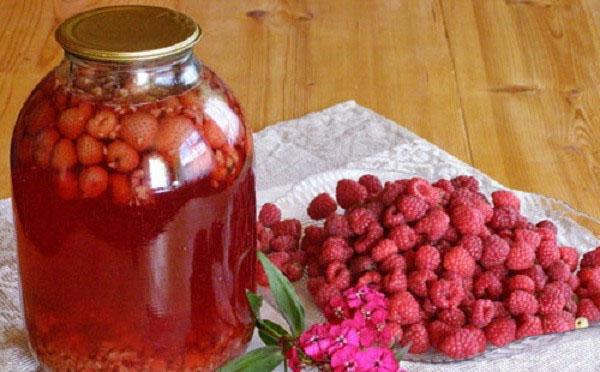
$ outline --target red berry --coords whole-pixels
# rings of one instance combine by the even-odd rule
[[[297,241],[294,236],[288,235],[281,235],[275,237],[270,240],[269,245],[272,250],[277,251],[284,251],[289,252],[297,249]]]
[[[68,139],[64,138],[57,141],[52,151],[51,160],[51,166],[56,170],[63,172],[71,168],[77,164],[77,155],[75,147],[72,141]]]
[[[164,121],[160,136],[160,143],[157,139],[159,128],[159,124],[156,118],[150,114],[145,112],[136,112],[123,117],[120,122],[121,126],[119,132],[119,136],[136,150],[141,151],[145,150],[151,147],[156,143],[158,150],[166,153],[178,148],[190,134],[178,135],[181,133],[188,133],[195,132],[193,125],[187,118],[181,129],[177,128],[180,125],[178,121],[169,119]],[[181,132],[184,128],[188,131]]]
[[[281,271],[284,271],[285,267],[285,265],[289,262],[290,258],[290,257],[289,253],[285,252],[273,252],[266,255],[273,264],[275,266]]]
[[[109,178],[110,189],[113,202],[117,204],[121,204],[123,205],[128,204],[132,199],[131,181],[127,175],[112,173]]]
[[[353,254],[352,249],[344,239],[337,237],[329,237],[323,244],[323,248],[321,253],[320,262],[323,264],[328,264],[332,262],[344,262],[350,258]]]
[[[418,270],[428,270],[432,271],[436,270],[439,266],[440,262],[440,254],[438,250],[434,247],[426,244],[419,247],[416,252],[415,257],[415,265]]]
[[[337,205],[334,199],[327,193],[321,193],[314,198],[310,203],[307,209],[307,214],[314,220],[320,220],[325,218],[337,210]]]
[[[403,292],[407,290],[407,278],[403,270],[397,270],[387,274],[383,277],[382,284],[383,289],[386,294],[391,294],[399,292]]]
[[[508,292],[512,292],[516,290],[520,290],[532,293],[534,293],[536,288],[533,280],[529,276],[521,274],[513,276],[509,278],[506,286],[508,291]]]
[[[326,233],[325,233],[324,229],[318,226],[307,226],[304,231],[305,235],[304,236],[304,240],[308,241],[308,242],[320,245],[327,237]]]
[[[591,251],[584,254],[581,261],[581,266],[582,268],[587,267],[593,267],[600,266],[600,247],[598,247],[593,251]]]
[[[213,120],[209,116],[204,116],[203,120],[202,131],[203,135],[210,147],[214,149],[218,149],[224,146],[227,142],[227,137],[219,125]]]
[[[546,272],[550,279],[556,281],[565,282],[569,280],[571,276],[571,272],[569,266],[564,262],[559,260],[553,263],[547,267]]]
[[[497,276],[491,271],[486,271],[481,274],[475,278],[474,282],[473,291],[475,296],[479,298],[486,297],[486,298],[495,299],[499,297],[503,293],[503,288],[501,283]]]
[[[462,204],[458,204],[451,209],[451,222],[461,234],[465,235],[469,234],[476,235],[480,233],[485,227],[484,217],[478,209]]]
[[[488,325],[494,318],[496,314],[496,308],[494,304],[491,300],[483,299],[479,299],[474,301],[471,309],[471,322],[475,327],[482,328]]]
[[[457,273],[464,277],[469,277],[473,275],[475,268],[475,261],[471,255],[463,248],[459,246],[456,246],[448,250],[444,256],[443,261],[443,265],[446,270]]]
[[[510,207],[516,210],[520,210],[520,201],[517,196],[513,193],[509,191],[504,190],[500,190],[492,193],[492,200],[495,208],[506,207]]]
[[[383,216],[383,225],[389,228],[400,225],[406,222],[403,214],[399,212],[395,205],[391,205],[385,209]]]
[[[575,318],[571,313],[564,311],[548,314],[542,317],[542,321],[543,329],[545,334],[567,332],[575,329]]]
[[[441,194],[439,190],[431,185],[429,182],[424,179],[417,177],[410,179],[406,185],[406,190],[407,194],[415,196],[420,198],[428,202],[430,206],[434,206],[438,205],[441,200]]]
[[[485,338],[480,330],[469,328],[461,328],[447,334],[439,344],[439,350],[446,355],[457,360],[469,358],[474,356],[484,351],[485,347]]]
[[[547,286],[543,288],[538,296],[539,308],[539,312],[542,314],[550,314],[560,312],[564,307],[566,303],[565,297],[562,291],[556,287],[552,286]]]
[[[368,174],[364,174],[366,175],[361,176],[358,181],[360,184],[366,188],[369,195],[374,195],[378,194],[383,190],[383,186],[379,178],[374,175]]]
[[[33,105],[30,112],[26,116],[23,120],[27,126],[26,130],[28,134],[33,135],[37,135],[41,131],[50,127],[54,125],[56,118],[56,111],[51,102],[47,98],[39,101],[36,105]]]
[[[464,235],[460,240],[458,245],[462,246],[466,250],[467,250],[472,257],[476,260],[480,260],[483,250],[483,243],[480,237],[473,235]]]
[[[388,257],[398,252],[398,248],[394,240],[387,239],[383,239],[378,242],[372,249],[371,256],[375,262],[379,262],[383,261]]]
[[[365,233],[368,226],[372,223],[377,221],[373,214],[368,210],[364,208],[355,208],[347,215],[347,219],[350,227],[353,232],[358,235],[361,235]]]
[[[585,298],[580,300],[577,310],[577,317],[584,317],[590,322],[596,322],[600,320],[600,311],[593,301],[589,298]]]
[[[516,324],[514,320],[509,318],[505,318],[503,319],[498,319],[491,322],[485,329],[485,334],[488,341],[493,345],[498,347],[502,347],[506,345],[515,340],[516,328]]]
[[[543,334],[542,322],[540,318],[534,315],[527,314],[520,317],[518,323],[517,329],[515,333],[516,339],[520,339],[525,337],[536,336]]]
[[[271,203],[265,203],[261,208],[258,216],[258,220],[266,227],[271,227],[275,223],[281,221],[281,212],[279,208],[275,204]]]
[[[397,209],[404,217],[407,222],[415,221],[421,219],[425,215],[429,208],[429,204],[424,199],[411,195],[406,195],[399,198],[396,204]]]
[[[579,262],[579,254],[577,250],[575,249],[576,248],[563,246],[564,247],[559,247],[560,257],[561,260],[568,265],[569,268],[572,272],[576,270],[578,262]]]
[[[296,219],[288,219],[284,220],[278,221],[271,225],[271,229],[274,235],[276,236],[287,235],[292,235],[295,239],[299,239],[301,234],[301,230],[302,230],[300,221]]]
[[[135,169],[139,164],[140,160],[138,152],[133,147],[122,141],[117,140],[110,143],[107,148],[106,160],[109,167],[121,173],[126,173]]]
[[[517,228],[514,232],[514,240],[518,242],[523,242],[533,247],[533,248],[537,248],[541,242],[542,238],[541,235],[534,231],[529,229]]]
[[[350,272],[354,275],[358,275],[366,271],[370,271],[375,269],[376,265],[372,258],[369,256],[354,256],[349,263]]]
[[[408,250],[412,248],[416,245],[417,241],[417,236],[414,230],[410,226],[406,225],[400,225],[393,228],[389,233],[388,238],[394,240],[397,246],[400,251],[404,251]]]
[[[79,187],[81,191],[83,198],[94,198],[100,196],[107,189],[108,185],[108,172],[104,168],[97,166],[91,166],[86,168],[80,173],[79,178]]]
[[[415,226],[415,232],[420,234],[424,234],[430,241],[434,241],[440,239],[445,233],[449,226],[450,217],[449,217],[442,208],[433,208],[420,220],[419,220]]]
[[[316,293],[314,295],[314,299],[316,304],[322,309],[329,304],[332,298],[340,295],[340,290],[336,288],[333,284],[324,283],[316,289]]]
[[[400,254],[396,254],[386,257],[384,260],[378,264],[381,271],[385,273],[388,273],[399,270],[400,271],[406,271],[406,262],[404,257]]]
[[[117,127],[118,121],[116,116],[111,110],[103,109],[99,111],[87,122],[86,127],[87,132],[92,136],[99,139],[110,138],[115,138],[117,133]]]
[[[301,263],[297,262],[288,262],[285,266],[283,272],[288,279],[292,282],[295,282],[301,279],[303,275],[304,271],[304,267]]]
[[[528,276],[534,281],[536,290],[540,290],[545,287],[548,278],[543,269],[541,266],[536,264],[531,268],[522,273]]]
[[[327,282],[333,284],[336,288],[340,290],[344,290],[351,286],[351,274],[346,265],[340,262],[331,262],[327,267],[325,271],[325,275]]]
[[[538,302],[535,297],[532,293],[520,290],[515,291],[511,292],[507,300],[507,306],[510,313],[514,315],[533,314],[537,313],[539,306]]]
[[[380,290],[380,283],[382,279],[380,273],[375,271],[370,271],[363,273],[358,279],[356,283],[357,288],[358,287],[367,286],[372,288],[376,290]]]
[[[492,218],[490,222],[490,226],[497,230],[504,229],[509,229],[515,227],[519,218],[519,214],[518,210],[511,207],[501,207],[494,209],[494,213]]]
[[[511,270],[524,270],[529,268],[533,266],[536,256],[534,248],[526,243],[521,241],[516,241],[511,246],[505,262],[506,267]]]
[[[480,262],[483,267],[489,268],[498,265],[502,264],[506,259],[510,250],[508,243],[497,235],[491,235],[483,240],[483,249],[482,256]]]
[[[400,292],[393,295],[389,298],[389,317],[391,320],[398,321],[400,324],[405,325],[417,323],[420,321],[420,309],[419,304],[415,298],[408,292]]]
[[[328,216],[325,221],[324,228],[328,236],[335,236],[343,238],[348,238],[351,234],[351,230],[347,219],[345,216],[333,213]]]
[[[94,165],[99,163],[103,161],[104,155],[104,146],[102,142],[87,134],[83,134],[78,138],[76,143],[77,151],[77,157],[80,163],[84,165]]]
[[[434,305],[441,309],[458,306],[461,303],[465,296],[464,290],[461,283],[454,281],[444,279],[440,279],[432,283],[428,292],[430,298]]]
[[[53,149],[55,144],[60,138],[60,134],[53,128],[45,128],[37,133],[33,142],[33,147],[32,152],[33,160],[35,164],[41,167],[48,167],[50,162]]]
[[[457,308],[453,307],[452,308],[444,309],[438,312],[437,319],[453,327],[461,327],[465,324],[466,320],[465,315],[462,310]]]
[[[537,250],[536,254],[538,262],[543,268],[547,268],[553,263],[560,259],[560,251],[557,246],[555,242],[546,240],[543,240],[540,244]]]
[[[73,172],[69,171],[61,172],[55,174],[53,179],[55,188],[58,195],[63,199],[68,200],[75,199],[78,194],[78,178]]]
[[[434,320],[428,324],[427,328],[429,337],[431,343],[435,348],[439,348],[440,344],[448,334],[452,333],[460,328],[457,327],[452,327],[445,323],[439,320]]]
[[[463,175],[459,175],[451,180],[452,185],[457,189],[461,188],[465,188],[473,192],[478,192],[479,190],[479,182],[475,177],[471,176]]]
[[[403,346],[410,344],[409,352],[413,354],[418,354],[425,353],[429,349],[430,345],[427,330],[423,323],[416,323],[410,325],[403,333],[402,341],[399,343]]]
[[[578,276],[581,282],[581,285],[585,287],[591,295],[600,294],[600,266],[596,266],[592,268],[588,267],[583,268],[578,272]]]
[[[377,222],[373,222],[368,225],[365,235],[364,233],[359,239],[355,241],[353,246],[356,253],[362,254],[368,251],[383,235],[384,231],[381,225]]]
[[[411,272],[408,276],[408,288],[411,293],[419,297],[423,298],[428,296],[428,285],[433,282],[437,280],[437,275],[433,271],[427,270],[417,270]]]
[[[347,179],[343,179],[338,182],[336,188],[336,198],[338,203],[342,208],[347,209],[353,206],[362,204],[368,196],[368,192],[366,188],[362,185],[354,180]]]
[[[76,139],[80,134],[84,132],[86,124],[92,114],[92,108],[87,104],[81,104],[80,106],[67,109],[63,111],[60,115],[57,125],[59,132],[65,137],[72,140]]]

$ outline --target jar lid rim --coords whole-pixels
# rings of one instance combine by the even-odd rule
[[[81,13],[69,18],[59,25],[55,33],[55,38],[67,53],[91,60],[123,62],[128,62],[150,60],[176,55],[193,47],[199,40],[202,34],[200,27],[191,17],[175,10],[162,7],[138,5],[126,5],[97,8]]]

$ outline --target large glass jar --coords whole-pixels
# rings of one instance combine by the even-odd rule
[[[23,306],[31,347],[44,368],[56,370],[211,370],[243,351],[251,336],[253,321],[244,293],[255,288],[255,196],[250,128],[246,126],[238,103],[220,79],[194,57],[191,48],[200,37],[200,29],[189,17],[166,8],[127,6],[95,9],[66,20],[57,31],[57,39],[65,49],[65,58],[33,91],[20,113],[12,139],[12,165],[13,199]]]

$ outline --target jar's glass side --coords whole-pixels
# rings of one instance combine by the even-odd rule
[[[245,297],[245,289],[254,289],[255,243],[255,196],[250,129],[246,127],[238,102],[215,74],[192,57],[170,61],[168,66],[114,66],[67,59],[38,85],[22,109],[13,136],[11,160],[14,204],[23,305],[32,347],[43,365],[54,369],[121,368],[172,370],[213,368],[243,351],[252,334],[252,318]]]

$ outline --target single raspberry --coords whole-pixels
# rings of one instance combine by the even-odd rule
[[[485,227],[485,222],[483,216],[478,209],[462,204],[458,204],[452,208],[450,215],[452,224],[461,234],[466,235],[470,234],[475,235],[479,234]]]
[[[541,242],[542,238],[540,234],[533,230],[527,229],[519,228],[514,230],[514,240],[517,241],[523,242],[533,247],[533,248],[537,248]]]
[[[546,270],[548,277],[552,280],[557,281],[564,282],[568,281],[571,276],[571,272],[569,266],[562,261],[556,261],[549,266]]]
[[[378,194],[383,190],[383,186],[380,179],[377,176],[369,174],[364,174],[366,175],[361,176],[358,181],[360,184],[366,188],[369,195],[374,195]]]
[[[386,294],[391,294],[399,292],[403,292],[407,290],[407,278],[403,270],[397,270],[387,274],[383,277],[382,284],[383,289]]]
[[[508,275],[508,271],[506,267],[503,265],[498,265],[489,268],[488,271],[489,271],[495,274],[498,279],[502,282],[505,280]]]
[[[324,276],[316,276],[314,277],[310,277],[307,281],[307,288],[310,294],[314,297],[315,297],[318,291],[323,285],[328,284]]]
[[[471,307],[470,323],[478,328],[482,328],[488,325],[494,318],[496,314],[496,308],[494,304],[491,300],[485,299],[479,299],[474,301]]]
[[[596,322],[600,320],[600,311],[591,299],[585,298],[580,300],[577,310],[577,317],[582,317],[586,318],[590,322]]]
[[[269,285],[268,278],[264,269],[260,263],[261,262],[257,261],[256,266],[256,280],[258,285],[265,287],[269,287]]]
[[[402,183],[396,182],[389,182],[389,181],[385,183],[384,188],[381,194],[381,200],[385,207],[395,203],[399,195],[403,193],[405,187]]]
[[[560,312],[548,314],[542,317],[542,321],[543,329],[545,334],[567,332],[575,329],[575,320],[574,316],[570,313],[565,311]]]
[[[476,330],[471,328],[461,328],[447,334],[439,344],[439,351],[451,358],[459,360],[472,357],[484,351],[485,347],[485,339],[480,330]]]
[[[309,204],[307,210],[307,214],[314,220],[320,220],[325,218],[337,210],[337,205],[334,199],[327,193],[321,193],[314,198]]]
[[[333,213],[326,218],[324,225],[324,228],[328,236],[335,236],[343,238],[348,238],[351,234],[351,230],[347,219],[345,216]]]
[[[543,334],[543,330],[542,323],[540,318],[534,315],[528,314],[519,317],[517,328],[515,334],[516,339],[519,339],[532,336],[537,336]]]
[[[368,210],[364,208],[355,208],[347,215],[347,219],[350,227],[352,231],[356,234],[361,235],[365,233],[367,228],[372,222],[376,222],[376,219],[372,213]]]
[[[322,309],[324,309],[334,297],[340,296],[340,290],[336,288],[336,286],[332,284],[328,283],[323,283],[316,291],[314,295],[314,300],[317,305]]]
[[[567,283],[563,282],[553,281],[553,282],[548,283],[545,288],[554,288],[558,290],[562,293],[563,297],[567,302],[573,298],[574,293],[570,286]]]
[[[344,239],[337,237],[329,237],[323,244],[320,260],[321,264],[327,264],[338,261],[340,262],[344,262],[350,258],[353,254],[352,249]]]
[[[533,266],[536,256],[534,248],[526,243],[521,241],[515,241],[511,246],[505,262],[506,267],[511,270],[525,270]]]
[[[286,277],[292,282],[295,282],[299,280],[303,277],[304,271],[304,267],[301,263],[297,262],[295,262],[289,261],[285,266],[283,272]]]
[[[454,226],[449,226],[448,230],[447,230],[442,238],[442,240],[451,244],[452,245],[457,242],[460,237],[459,233],[456,228],[452,227]]]
[[[560,251],[555,242],[544,240],[540,243],[536,254],[538,263],[544,268],[550,267],[549,266],[560,259]]]
[[[420,321],[420,309],[419,304],[415,298],[408,292],[400,292],[393,295],[389,298],[389,317],[390,319],[398,322],[403,325],[407,325],[417,323]]]
[[[418,354],[425,353],[429,349],[430,345],[427,329],[423,323],[416,323],[410,325],[403,333],[402,339],[400,343],[402,346],[406,346],[410,344],[409,352],[412,354]]]
[[[466,320],[465,315],[463,311],[455,307],[452,308],[444,309],[438,312],[437,319],[453,327],[461,327],[465,324]]]
[[[311,243],[321,245],[326,238],[327,238],[327,235],[322,227],[316,226],[307,226],[304,231],[305,235],[303,240],[305,240]]]
[[[555,224],[552,222],[548,220],[544,220],[537,223],[536,226],[540,228],[545,228],[550,230],[554,232],[554,234],[556,234],[558,230]]]
[[[522,274],[518,274],[508,278],[506,287],[509,293],[518,290],[526,291],[527,292],[534,293],[536,288],[535,283],[529,276]]]
[[[502,284],[498,278],[493,272],[489,271],[485,271],[480,275],[475,278],[473,288],[474,295],[479,298],[486,297],[484,298],[496,299],[502,294],[503,290]]]
[[[378,264],[379,270],[385,273],[389,273],[395,271],[406,271],[406,262],[404,257],[400,254],[396,254],[387,257],[381,262]]]
[[[126,142],[138,151],[142,151],[152,147],[157,139],[159,124],[156,118],[150,114],[145,112],[138,112],[126,115],[120,121],[121,126],[119,132],[119,136]],[[187,121],[182,121],[187,134],[178,138],[176,134],[180,132],[177,121],[169,120],[165,121],[166,126],[161,129],[161,141],[156,143],[158,151],[167,152],[178,148],[189,135],[189,133],[196,132],[190,120],[186,118]],[[175,140],[176,144],[172,143]]]
[[[368,195],[368,191],[364,186],[357,182],[353,180],[347,179],[343,179],[338,181],[336,188],[336,198],[338,203],[343,209],[347,209],[351,207],[356,205],[360,205],[364,202]]]
[[[482,256],[480,262],[483,267],[488,268],[498,265],[503,264],[509,254],[510,248],[507,242],[497,235],[491,235],[483,240],[483,249]]]
[[[430,299],[426,298],[420,302],[423,311],[421,315],[423,319],[427,319],[429,320],[433,318],[434,318],[438,311],[437,307],[432,303]]]
[[[425,215],[429,208],[429,204],[423,199],[419,197],[411,195],[404,195],[399,198],[396,204],[396,208],[401,212],[407,222],[411,222],[416,221],[420,219]]]
[[[382,279],[380,273],[375,271],[369,271],[364,273],[357,279],[356,284],[357,287],[368,286],[375,290],[380,290],[380,284]]]
[[[483,243],[480,237],[473,235],[465,235],[460,238],[458,245],[463,247],[475,260],[480,260],[483,250]]]
[[[73,172],[69,171],[59,172],[53,176],[53,183],[56,191],[60,198],[67,200],[71,200],[76,198],[78,194],[78,178]]]
[[[107,189],[108,183],[108,172],[104,168],[97,166],[86,167],[80,174],[79,177],[79,187],[83,198],[94,198],[100,196]]]
[[[275,223],[281,221],[281,211],[275,204],[271,203],[265,203],[261,208],[259,213],[258,220],[266,227],[271,227]]]
[[[384,231],[382,226],[377,222],[372,222],[367,228],[367,230],[365,234],[355,242],[353,246],[356,253],[362,254],[366,252],[384,235]]]
[[[464,188],[465,188],[473,192],[479,192],[479,182],[475,177],[471,176],[463,175],[459,175],[451,180],[452,185],[457,189]]]
[[[49,100],[45,99],[41,100],[37,104],[32,106],[30,112],[26,116],[23,121],[27,126],[26,130],[29,135],[37,135],[41,131],[50,127],[54,125],[57,115],[56,110],[53,105]]]
[[[384,260],[391,255],[396,254],[398,250],[398,248],[394,240],[388,239],[380,240],[372,249],[371,256],[375,262],[380,262]]]
[[[533,314],[537,313],[539,306],[538,302],[533,294],[525,291],[519,290],[511,292],[507,300],[507,306],[510,313],[514,315]]]
[[[272,224],[271,227],[272,231],[275,236],[288,235],[292,235],[295,239],[299,239],[302,231],[301,224],[299,220],[295,219],[287,219],[279,221]]]
[[[457,247],[450,248],[444,256],[443,259],[443,266],[446,270],[457,273],[464,277],[469,277],[473,275],[475,268],[475,261],[471,255],[463,248],[459,246],[455,246]]]
[[[565,297],[562,291],[556,287],[550,286],[545,286],[540,292],[538,296],[539,308],[539,312],[542,314],[550,314],[560,312],[564,307],[566,303]]]
[[[348,266],[352,274],[357,276],[364,272],[373,270],[376,268],[376,264],[370,256],[354,256],[350,261]]]
[[[392,321],[387,321],[386,324],[385,329],[389,335],[390,339],[390,344],[394,344],[400,342],[402,339],[403,335],[403,331],[402,326],[398,322]]]
[[[118,121],[117,117],[114,112],[108,109],[101,109],[87,122],[86,127],[87,132],[92,136],[96,138],[101,139],[109,138],[113,139],[116,138]]]
[[[94,165],[99,163],[103,161],[104,155],[104,144],[100,141],[96,139],[92,136],[87,134],[83,134],[78,138],[76,143],[77,153],[77,157],[80,163],[84,165]]]
[[[281,235],[275,237],[270,240],[269,245],[270,248],[275,251],[283,251],[288,252],[296,250],[298,248],[297,244],[297,240],[293,236],[289,235]]]
[[[457,327],[453,327],[439,320],[434,320],[428,324],[427,327],[429,338],[432,346],[438,348],[443,340],[448,334],[452,333],[460,328]]]
[[[227,142],[227,137],[219,125],[213,120],[209,116],[205,115],[203,119],[202,133],[206,141],[212,149],[218,149],[224,146]]]
[[[408,276],[408,281],[407,283],[409,291],[416,296],[423,298],[428,296],[428,285],[438,280],[437,279],[437,275],[433,271],[427,270],[418,270],[410,272]]]
[[[364,204],[364,208],[365,208],[370,211],[373,215],[374,216],[380,216],[383,212],[385,207],[382,202],[381,202],[377,200],[373,200]]]
[[[449,217],[442,208],[433,208],[427,212],[427,213],[422,219],[418,221],[415,227],[415,232],[420,234],[424,234],[430,241],[435,241],[441,238],[449,227],[450,218]]]
[[[112,173],[109,178],[110,191],[112,199],[114,203],[124,205],[128,204],[132,199],[133,194],[132,193],[130,180],[128,176],[122,174]]]
[[[77,164],[77,154],[76,149],[72,141],[68,139],[64,138],[57,141],[52,151],[51,160],[50,165],[56,170],[61,171],[65,171],[71,168]]]
[[[580,285],[580,281],[576,274],[572,272],[567,281],[567,284],[570,286],[573,291],[577,289]]]
[[[65,110],[61,113],[57,124],[57,128],[62,135],[67,138],[73,140],[77,138],[85,129],[86,123],[92,115],[92,109],[86,104],[76,106]]]
[[[580,280],[582,286],[586,288],[591,295],[600,294],[600,266],[596,266],[592,268],[588,267],[583,268],[578,272],[578,276]]]
[[[274,236],[272,232],[269,228],[264,228],[264,226],[259,222],[258,221],[257,228],[257,238],[260,243],[261,246],[263,251],[269,251],[270,249],[270,243]],[[259,230],[258,231],[258,226],[263,226],[263,228]],[[320,251],[320,246],[319,249]]]
[[[117,140],[110,143],[107,148],[106,159],[109,167],[121,173],[126,173],[135,169],[139,164],[140,160],[138,152],[133,147],[122,141]]]
[[[582,268],[589,267],[593,267],[600,266],[600,247],[597,247],[595,250],[588,252],[585,253],[582,258],[581,262],[581,266]]]
[[[567,264],[571,272],[573,272],[576,270],[579,259],[579,254],[576,249],[572,247],[563,246],[559,247],[560,259],[566,264]]]
[[[534,281],[536,290],[540,290],[545,287],[546,284],[548,279],[546,274],[541,266],[536,264],[531,268],[523,272],[523,274],[528,276]]]
[[[450,180],[444,179],[439,179],[439,180],[432,184],[432,186],[442,189],[445,193],[449,194],[455,191],[455,188]]]
[[[458,306],[465,297],[465,293],[461,283],[454,281],[443,279],[435,281],[431,284],[428,292],[430,298],[434,305],[441,309]]]
[[[488,341],[493,345],[498,347],[502,347],[506,345],[515,340],[516,328],[516,324],[514,320],[509,318],[503,319],[497,319],[491,322],[485,329],[485,334]]]
[[[509,229],[515,227],[519,218],[519,211],[511,207],[500,207],[495,209],[492,219],[490,221],[490,226],[497,230],[502,229]]]
[[[309,262],[306,267],[306,271],[309,278],[313,278],[318,277],[322,275],[322,270],[321,272],[320,264],[317,262]]]
[[[394,240],[397,246],[400,251],[404,251],[408,250],[412,248],[416,245],[417,241],[417,236],[414,230],[410,226],[406,225],[400,225],[393,228],[389,233],[388,238]]]
[[[391,205],[385,209],[383,216],[383,223],[385,227],[391,228],[405,223],[406,222],[403,214],[399,212],[395,205]]]
[[[434,247],[426,244],[419,247],[416,252],[415,257],[415,265],[417,269],[422,270],[429,270],[433,271],[437,269],[440,263],[440,254],[438,250]]]
[[[300,263],[303,267],[306,265],[308,261],[308,257],[307,253],[301,250],[295,250],[290,252],[290,260],[296,262]]]
[[[53,149],[55,144],[60,138],[60,134],[53,128],[44,128],[36,134],[33,144],[33,152],[32,157],[35,164],[41,167],[48,167],[50,162]]]
[[[518,197],[513,193],[509,191],[504,190],[500,190],[492,193],[492,199],[493,203],[496,208],[505,207],[510,207],[516,210],[520,210],[520,201]]]
[[[285,267],[285,265],[289,262],[290,258],[290,256],[288,252],[273,252],[266,255],[273,264],[275,266],[281,271],[284,271]]]
[[[327,267],[325,271],[325,275],[327,282],[333,284],[336,288],[340,290],[344,290],[351,286],[351,274],[346,265],[340,262],[331,262]]]

